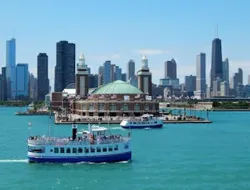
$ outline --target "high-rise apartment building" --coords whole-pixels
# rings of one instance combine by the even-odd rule
[[[126,74],[127,73],[122,73],[122,81],[126,82],[127,77]]]
[[[6,67],[2,67],[2,81],[3,79],[2,83],[2,87],[1,85],[2,91],[2,101],[6,101],[7,99],[7,93],[6,78]]]
[[[223,78],[222,61],[222,55],[221,40],[219,38],[215,38],[212,42],[212,57],[211,70],[211,74],[210,85],[212,90],[213,88],[213,81],[217,80],[217,78],[221,79]]]
[[[165,72],[164,76],[165,74],[165,78],[176,79],[177,77],[177,68],[176,68],[177,66],[176,61],[173,59],[169,61],[167,61],[164,63],[165,67],[164,72]]]
[[[56,57],[55,76],[55,82],[54,91],[57,92],[61,92],[68,85],[72,83],[75,83],[75,44],[71,43],[69,43],[66,41],[61,41],[57,43],[56,48]]]
[[[6,42],[6,76],[7,94],[7,99],[15,99],[16,95],[16,40],[13,38]]]
[[[197,55],[196,60],[196,93],[195,93],[197,97],[202,98],[204,98],[206,93],[206,55],[205,53],[201,53]]]
[[[111,81],[111,61],[107,60],[109,61],[105,61],[105,63],[103,65],[103,83],[104,85],[110,83]]]
[[[29,75],[29,94],[30,100],[35,101],[37,100],[37,77],[36,79],[32,73]]]
[[[191,93],[193,93],[196,89],[196,76],[191,75],[189,76],[185,76],[185,86],[186,92]]]
[[[29,95],[29,79],[28,64],[24,63],[18,63],[16,67],[16,98],[19,99],[28,99]]]
[[[223,75],[222,80],[225,81],[229,82],[229,61],[227,57],[222,63],[222,73]]]
[[[238,79],[237,80],[238,84],[242,84],[243,86],[243,70],[240,68],[238,68]]]
[[[122,69],[118,66],[116,66],[115,69],[115,80],[122,80]]]
[[[129,60],[129,62],[127,64],[127,81],[134,78],[135,76],[135,62],[133,60]]]
[[[48,69],[48,57],[46,53],[40,53],[37,57],[37,91],[37,98],[39,101],[43,101],[45,100],[45,96],[49,93],[49,86]]]

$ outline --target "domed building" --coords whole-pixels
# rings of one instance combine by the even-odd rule
[[[159,104],[157,101],[153,101],[152,99],[137,88],[123,81],[118,80],[102,86],[101,86],[93,91],[89,96],[85,99],[72,100],[71,112],[83,116],[140,116],[145,113],[157,114],[159,110]]]

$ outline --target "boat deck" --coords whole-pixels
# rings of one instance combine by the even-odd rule
[[[119,135],[110,135],[112,136],[103,137],[99,137],[92,139],[91,139],[87,137],[86,138],[80,137],[74,140],[71,139],[71,137],[58,138],[54,137],[38,137],[40,136],[30,137],[28,140],[28,144],[33,145],[85,145],[104,144],[110,144],[126,142],[130,140],[130,137],[123,137]]]

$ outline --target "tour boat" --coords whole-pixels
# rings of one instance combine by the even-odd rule
[[[121,127],[123,128],[132,129],[149,128],[162,128],[163,126],[163,121],[160,119],[154,118],[152,114],[145,114],[141,116],[140,119],[132,118],[123,120],[120,124]]]
[[[107,128],[98,126],[89,126],[88,131],[77,132],[77,125],[73,123],[72,128],[72,137],[58,138],[59,137],[32,136],[28,138],[28,161],[31,163],[42,163],[46,162],[53,163],[66,163],[89,162],[96,163],[107,162],[111,162],[130,161],[132,156],[131,144],[131,140],[130,133],[126,136],[118,135],[113,135],[108,132]]]

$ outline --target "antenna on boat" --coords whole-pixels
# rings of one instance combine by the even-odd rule
[[[48,108],[49,109],[49,124],[48,124],[48,135],[50,137],[51,134],[51,116],[52,116],[51,109],[50,108]],[[50,107],[50,106],[49,106]]]

